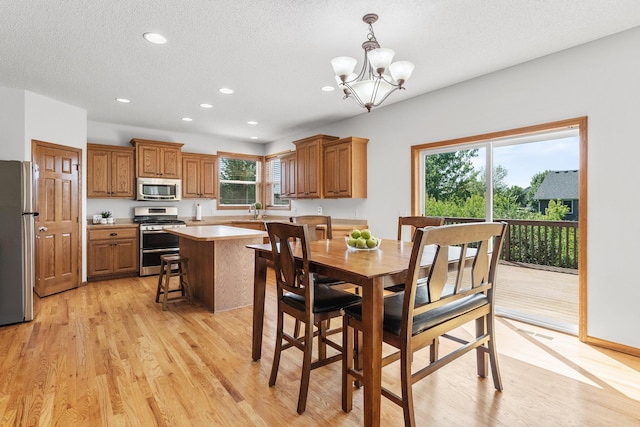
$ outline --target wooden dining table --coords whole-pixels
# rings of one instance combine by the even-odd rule
[[[381,393],[382,329],[384,288],[404,282],[408,267],[413,245],[409,242],[383,239],[378,249],[365,251],[348,248],[344,239],[310,241],[310,268],[312,272],[361,286],[363,327],[363,345],[361,352],[363,357],[364,419],[364,426],[380,426]],[[253,319],[252,358],[255,362],[261,358],[267,264],[272,257],[270,244],[246,245],[255,252]],[[436,251],[434,246],[433,250],[425,249],[421,265],[427,275]],[[294,243],[292,247],[294,251],[294,256],[301,258],[300,244]],[[459,249],[450,247],[450,259],[456,258],[456,250],[459,257]]]

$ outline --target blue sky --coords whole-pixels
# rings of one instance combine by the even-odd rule
[[[547,170],[579,170],[579,138],[575,136],[560,139],[520,144],[494,148],[494,165],[500,165],[507,169],[508,173],[504,181],[510,186],[517,185],[523,188],[528,187],[534,174]],[[479,169],[484,167],[484,150],[481,150],[479,158],[474,159],[474,166]]]

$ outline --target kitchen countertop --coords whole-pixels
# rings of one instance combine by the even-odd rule
[[[279,215],[269,215],[265,218],[261,219],[255,219],[251,216],[215,216],[205,217],[201,220],[197,221],[192,218],[178,218],[186,222],[187,226],[223,225],[236,223],[249,222],[254,222],[258,223],[272,221],[279,221],[288,222],[290,217]],[[89,219],[87,225],[87,229],[96,229],[108,227],[138,227],[138,224],[133,222],[131,218],[117,218],[114,224],[93,224]],[[332,218],[332,224],[333,228],[347,228],[351,227],[355,228],[367,225],[368,221],[364,219],[348,219]]]
[[[261,237],[266,237],[267,233],[263,231],[227,226],[225,225],[201,225],[179,228],[173,228],[164,230],[169,233],[177,235],[180,237],[198,241],[211,241],[228,240]]]

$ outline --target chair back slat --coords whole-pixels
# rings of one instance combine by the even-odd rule
[[[273,222],[267,222],[266,227],[271,243],[273,256],[275,276],[279,295],[285,292],[291,292],[299,295],[305,297],[306,301],[313,303],[313,295],[309,274],[309,255],[310,251],[309,244],[309,231],[306,224],[299,225],[287,223]],[[302,249],[302,261],[297,261],[294,257],[292,243],[297,241]]]
[[[413,317],[446,304],[478,292],[485,292],[493,305],[493,289],[495,285],[495,273],[507,227],[507,223],[469,223],[435,227],[417,228],[408,270],[403,305],[403,337],[410,338],[412,333],[405,333],[412,330]],[[433,263],[426,279],[419,279],[420,266],[425,247],[436,245]],[[428,301],[416,308],[415,297],[418,285],[427,286]],[[454,260],[450,254],[450,248],[460,249]],[[465,275],[470,266],[469,284],[465,284]]]

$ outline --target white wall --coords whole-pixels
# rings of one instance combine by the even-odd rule
[[[24,95],[24,90],[2,87],[0,85],[0,129],[1,133],[0,140],[0,160],[14,160],[25,161],[31,159],[30,143],[28,151],[25,142]]]
[[[289,141],[319,133],[343,137],[352,135],[370,139],[368,154],[368,199],[360,201],[298,201],[293,205],[301,212],[312,212],[319,202],[326,213],[338,216],[347,215],[357,207],[361,216],[368,218],[370,226],[378,236],[394,237],[399,211],[410,210],[410,146],[419,144],[510,129],[588,115],[588,335],[640,349],[640,335],[636,331],[640,318],[637,302],[640,298],[640,281],[635,267],[640,239],[640,222],[634,221],[638,203],[635,199],[640,180],[636,172],[640,150],[638,122],[640,112],[640,55],[634,54],[640,44],[640,27],[619,34],[373,111],[348,120],[269,144],[267,153],[294,148]],[[412,90],[409,82],[407,92]]]
[[[0,129],[2,133],[2,138],[0,144],[0,159],[11,160],[31,160],[32,140],[38,140],[75,148],[81,148],[83,157],[82,164],[86,164],[86,132],[87,116],[85,110],[38,94],[29,91],[0,87]],[[81,175],[81,184],[82,192],[80,217],[83,218],[86,210],[86,174],[84,170]],[[86,230],[83,220],[81,230],[82,251],[86,254]],[[83,263],[81,274],[82,280],[86,280],[86,269]]]

